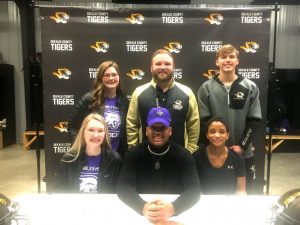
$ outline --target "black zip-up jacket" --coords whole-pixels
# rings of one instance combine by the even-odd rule
[[[82,97],[78,102],[72,112],[69,119],[68,124],[68,133],[70,137],[74,140],[80,128],[81,124],[85,117],[91,113],[95,112],[98,113],[103,116],[103,113],[89,107],[92,101],[92,92],[89,92],[82,96]],[[125,97],[121,96],[118,96],[117,105],[118,108],[119,106],[121,122],[120,135],[120,141],[119,146],[117,150],[122,157],[127,150],[128,149],[127,145],[126,124],[126,117],[128,109],[128,101]]]
[[[259,90],[256,84],[252,81],[241,76],[239,76],[232,84],[230,89],[227,89],[217,76],[203,83],[198,90],[198,95],[199,109],[201,117],[201,121],[203,125],[212,117],[220,117],[224,119],[229,126],[229,138],[227,142],[227,146],[238,145],[245,150],[243,157],[248,158],[253,157],[252,142],[257,129],[259,128],[262,118],[260,101],[259,96]]]
[[[65,162],[71,160],[75,157],[66,152],[62,158],[58,172],[56,173],[55,192],[66,193],[79,193],[79,178],[82,168],[86,165],[85,154],[81,154],[75,161],[69,162]],[[98,182],[97,193],[116,193],[117,180],[122,162],[122,158],[118,153],[111,150],[106,150],[102,149],[101,156],[101,161],[99,173],[98,178]]]

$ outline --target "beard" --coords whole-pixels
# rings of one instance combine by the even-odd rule
[[[158,82],[170,82],[172,80],[173,76],[173,71],[169,73],[167,72],[163,72],[166,74],[162,77],[163,76],[159,76],[159,73],[153,72],[152,73],[153,78]]]

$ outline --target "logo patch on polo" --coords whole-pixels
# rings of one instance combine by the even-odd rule
[[[244,93],[242,92],[238,92],[234,94],[235,98],[233,99],[242,100],[244,99]]]
[[[175,100],[173,105],[173,109],[178,110],[182,110],[183,107],[182,102],[181,100]]]

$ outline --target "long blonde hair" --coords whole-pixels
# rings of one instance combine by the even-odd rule
[[[75,160],[85,151],[86,143],[84,135],[84,132],[88,123],[92,120],[96,120],[103,124],[104,126],[105,137],[101,145],[101,151],[105,151],[107,149],[111,149],[111,147],[108,129],[107,124],[105,120],[100,114],[96,113],[92,113],[87,116],[84,119],[80,128],[73,144],[69,150],[68,150],[67,154],[75,157],[71,160],[66,162],[71,162]]]

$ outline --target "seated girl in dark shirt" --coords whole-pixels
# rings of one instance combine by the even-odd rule
[[[228,125],[220,118],[213,118],[208,122],[207,127],[206,136],[209,142],[205,149],[201,149],[193,154],[196,162],[197,170],[200,179],[201,189],[203,194],[225,194],[223,195],[232,194],[246,194],[246,188],[245,167],[243,159],[235,152],[227,148],[225,144],[229,136],[229,132]]]

